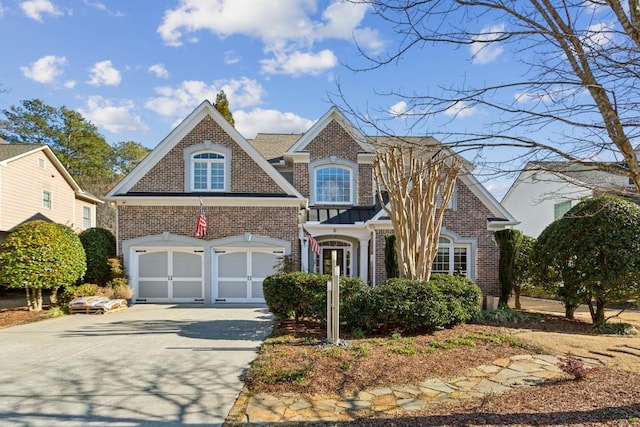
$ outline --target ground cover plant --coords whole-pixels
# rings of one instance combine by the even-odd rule
[[[350,346],[340,347],[321,345],[327,331],[316,322],[285,320],[278,323],[273,335],[265,343],[245,378],[245,393],[264,393],[296,395],[335,394],[352,395],[360,390],[395,384],[416,384],[429,378],[454,379],[469,369],[494,360],[512,355],[545,352],[553,353],[554,337],[571,336],[590,342],[597,334],[588,322],[553,315],[510,310],[498,315],[482,314],[476,317],[477,324],[463,324],[429,333],[409,334],[398,332],[375,336],[355,338],[344,330],[342,334]],[[534,387],[514,390],[504,394],[446,404],[434,405],[422,411],[388,413],[347,423],[304,423],[308,426],[332,425],[369,426],[449,426],[474,425],[505,426],[536,425],[622,426],[640,424],[640,373],[599,367],[585,371],[572,355],[567,354],[565,360],[567,369],[563,379]],[[549,336],[544,342],[550,346],[544,349],[528,343],[528,331]]]

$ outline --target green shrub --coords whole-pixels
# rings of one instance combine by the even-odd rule
[[[545,322],[543,318],[539,316],[531,315],[510,309],[511,308],[500,308],[502,309],[487,311],[480,311],[472,320],[477,323],[512,323],[533,322],[540,323]]]
[[[600,324],[594,324],[592,327],[593,331],[602,334],[630,335],[637,335],[638,333],[637,329],[632,325],[628,323],[602,323]]]
[[[468,321],[480,311],[481,292],[478,286],[468,278],[439,274],[433,274],[429,282],[400,279],[390,279],[380,286],[368,289],[349,301],[344,308],[345,319],[352,330],[356,328],[385,331],[396,329],[411,331],[429,331]]]
[[[111,277],[111,269],[108,262],[109,258],[115,257],[116,251],[116,240],[113,234],[109,230],[102,228],[89,228],[80,233],[79,237],[85,250],[86,256],[87,270],[85,274],[85,280],[102,285],[106,284]]]
[[[264,297],[271,312],[279,319],[295,318],[298,322],[302,317],[321,322],[325,322],[327,317],[326,308],[327,283],[332,276],[313,273],[294,272],[277,274],[266,278],[263,283]],[[358,278],[340,277],[340,288],[341,320],[344,312],[342,307],[368,287]]]
[[[86,269],[86,259],[83,247],[78,237],[69,226],[43,221],[30,221],[17,226],[13,232],[0,245],[0,281],[5,283],[12,288],[22,288],[26,290],[29,309],[33,311],[42,311],[42,289],[51,289],[51,303],[56,303],[56,292],[58,288],[76,283],[78,279],[82,278]]]

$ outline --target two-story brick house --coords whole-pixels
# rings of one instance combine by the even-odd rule
[[[117,206],[117,240],[138,302],[263,302],[262,280],[277,270],[281,258],[286,255],[303,271],[327,271],[331,251],[337,251],[342,274],[359,277],[374,286],[384,281],[384,236],[392,231],[391,223],[377,202],[372,166],[376,153],[376,139],[361,134],[334,106],[303,135],[261,134],[249,142],[221,116],[209,102],[205,101],[168,135],[136,168],[105,196]],[[455,196],[445,216],[435,271],[452,273],[461,272],[474,279],[487,294],[496,295],[498,288],[497,265],[499,253],[492,239],[492,231],[516,224],[515,220],[472,175],[468,163],[456,185]],[[195,238],[196,221],[202,208],[207,217],[208,229],[205,238]],[[306,232],[314,236],[320,247],[319,257],[310,247]],[[423,138],[425,142],[433,144],[435,140]]]
[[[68,225],[78,232],[96,225],[96,205],[103,203],[100,199],[86,192],[78,185],[48,146],[39,144],[8,144],[0,138],[0,242],[16,227],[23,222],[35,219],[42,219]]]

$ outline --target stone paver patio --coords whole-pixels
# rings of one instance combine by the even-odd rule
[[[377,388],[359,392],[356,396],[320,395],[305,398],[294,394],[276,396],[268,394],[258,394],[250,396],[243,393],[227,419],[227,425],[246,422],[258,424],[276,423],[349,421],[376,413],[420,410],[432,404],[502,393],[516,387],[537,385],[549,380],[561,378],[566,376],[558,366],[559,359],[555,356],[543,355],[521,355],[496,360],[490,364],[482,365],[468,371],[464,375],[449,381],[433,378],[414,385],[401,385]]]

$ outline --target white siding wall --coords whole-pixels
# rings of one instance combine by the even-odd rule
[[[13,161],[2,167],[1,179],[0,210],[0,230],[9,230],[37,213],[41,213],[55,222],[65,224],[75,228],[83,224],[76,221],[75,205],[76,201],[74,191],[60,173],[52,164],[43,152],[38,152]],[[52,210],[42,208],[42,190],[49,190],[52,194]],[[46,165],[44,169],[40,168],[38,159],[44,159]],[[83,215],[80,210],[80,220]]]
[[[502,201],[502,205],[521,223],[515,227],[525,234],[537,238],[547,225],[554,221],[554,204],[566,201],[571,201],[573,206],[582,199],[591,196],[591,190],[567,182],[547,172],[541,171],[524,171]]]

